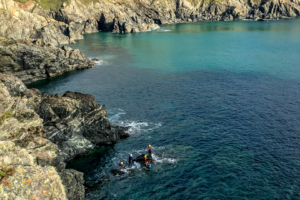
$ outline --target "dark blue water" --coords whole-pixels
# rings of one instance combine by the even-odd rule
[[[99,103],[108,106],[110,120],[117,125],[131,125],[131,137],[118,143],[113,147],[103,147],[95,150],[85,157],[76,160],[69,166],[84,172],[88,184],[86,199],[246,199],[300,199],[300,52],[300,20],[280,20],[267,23],[244,21],[164,25],[162,29],[151,32],[134,34],[119,34],[103,33],[86,35],[84,40],[77,41],[73,48],[78,48],[91,58],[96,57],[103,61],[91,69],[69,73],[62,76],[28,85],[49,93],[62,93],[69,90],[93,94]],[[134,157],[145,152],[150,143],[153,147],[153,152],[157,160],[151,171],[145,171],[138,164],[133,171],[129,171],[123,176],[114,177],[108,172],[117,166],[120,161],[125,161],[131,152]]]

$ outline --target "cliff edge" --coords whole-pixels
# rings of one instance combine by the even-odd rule
[[[12,76],[0,73],[0,199],[70,199],[84,199],[83,174],[71,169],[65,169],[65,163],[76,156],[84,154],[99,144],[112,144],[118,140],[130,136],[124,131],[127,129],[112,126],[107,119],[107,111],[104,106],[96,103],[95,98],[91,95],[86,95],[79,93],[67,92],[63,95],[54,95],[42,94],[38,89],[27,89],[21,80]]]

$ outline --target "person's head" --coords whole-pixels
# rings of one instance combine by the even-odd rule
[[[146,158],[147,156],[145,153],[144,157]]]
[[[132,154],[130,154],[130,157],[132,157]]]
[[[121,162],[121,165],[123,165],[123,162]]]
[[[148,146],[151,147],[151,145]]]

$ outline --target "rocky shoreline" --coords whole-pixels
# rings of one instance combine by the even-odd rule
[[[38,89],[27,89],[24,84],[42,79],[59,75],[72,70],[91,68],[95,63],[90,60],[80,51],[66,46],[58,48],[58,45],[75,43],[75,40],[83,39],[83,34],[107,31],[118,33],[132,33],[148,31],[159,28],[159,24],[205,21],[218,21],[244,19],[249,19],[261,21],[283,17],[298,17],[300,13],[300,0],[294,0],[196,0],[177,0],[173,1],[149,0],[114,0],[110,1],[98,0],[62,0],[60,5],[53,5],[43,0],[0,0],[0,180],[0,199],[56,199],[83,200],[85,191],[83,173],[70,169],[65,169],[65,163],[77,156],[85,154],[98,145],[111,145],[121,139],[129,136],[126,132],[127,128],[112,126],[107,117],[107,110],[104,105],[98,104],[92,95],[78,93],[68,91],[64,94],[42,94]]]
[[[67,92],[63,95],[59,94],[54,95],[42,94],[38,89],[27,89],[21,80],[12,76],[0,73],[0,177],[0,199],[83,199],[85,191],[84,185],[83,173],[70,169],[65,169],[65,163],[78,155],[83,155],[92,149],[97,145],[110,145],[114,143],[118,140],[130,136],[125,132],[128,128],[116,127],[111,125],[107,118],[107,109],[102,105],[98,104],[93,96],[79,93]],[[11,174],[2,174],[8,169],[12,169],[15,172]]]
[[[44,0],[37,1],[33,0],[0,0],[0,72],[13,75],[20,78],[26,83],[50,77],[59,75],[65,72],[80,69],[84,69],[92,67],[94,63],[89,60],[85,55],[78,50],[73,50],[69,47],[58,48],[54,45],[69,44],[74,43],[75,40],[84,39],[82,34],[93,33],[100,31],[108,31],[118,33],[132,33],[148,31],[158,29],[160,24],[205,21],[219,21],[243,19],[250,19],[259,21],[263,21],[275,19],[282,17],[298,17],[300,14],[300,0],[238,0],[177,0],[173,1],[149,0],[131,0],[127,1],[119,0],[106,1],[102,0],[63,0],[58,4],[52,4]]]

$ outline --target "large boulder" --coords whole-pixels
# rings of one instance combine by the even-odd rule
[[[45,127],[47,137],[54,143],[58,145],[65,160],[70,160],[78,155],[84,154],[96,145],[110,145],[114,143],[118,140],[130,136],[125,132],[126,128],[116,127],[112,126],[107,117],[107,109],[103,106],[97,103],[94,96],[75,92],[75,93],[69,91],[62,95],[58,94],[54,96],[45,94],[41,97],[40,107],[36,111],[44,121],[44,129]]]

